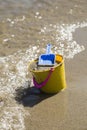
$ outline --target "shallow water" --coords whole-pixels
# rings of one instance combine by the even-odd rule
[[[15,89],[20,88],[18,87],[22,86],[26,88],[28,86],[27,82],[30,76],[30,84],[32,87],[32,83],[30,73],[28,73],[28,62],[38,57],[40,53],[45,53],[45,48],[47,43],[52,43],[52,50],[54,54],[58,53],[63,55],[65,59],[70,59],[74,58],[75,55],[85,50],[85,48],[84,43],[77,43],[73,38],[73,34],[76,30],[77,29],[82,28],[80,29],[85,28],[87,29],[87,1],[76,0],[68,1],[69,0],[63,1],[57,0],[54,2],[51,0],[45,1],[47,0],[39,0],[41,1],[34,0],[30,1],[30,0],[17,0],[1,0],[0,3],[0,73],[0,126],[0,130],[25,130],[26,128],[24,121],[24,117],[28,114],[30,118],[30,113],[27,113],[27,112],[22,105],[17,104],[15,100],[14,101],[15,93]]]

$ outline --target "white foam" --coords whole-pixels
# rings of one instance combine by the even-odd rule
[[[14,97],[15,89],[19,87],[29,80],[27,76],[26,76],[28,73],[28,63],[32,60],[38,57],[41,52],[42,54],[43,50],[45,54],[45,49],[41,48],[40,47],[39,45],[33,46],[34,45],[30,45],[28,49],[24,52],[21,51],[21,50],[16,53],[13,54],[6,57],[0,57],[0,70],[2,74],[0,78],[0,95],[3,97],[2,95],[4,95],[7,101],[7,103],[6,108],[4,105],[4,109],[2,112],[2,116],[0,119],[0,130],[12,130],[14,127],[14,130],[23,130],[25,129],[24,118],[24,113],[27,113],[23,111],[25,110],[24,109],[21,105],[17,105],[14,101],[14,107],[9,107],[9,104],[13,102],[12,97]],[[43,34],[51,34],[48,32],[52,31],[56,33],[52,36],[55,42],[55,44],[53,44],[54,47],[52,52],[61,54],[66,58],[72,58],[77,54],[85,49],[83,45],[79,45],[76,41],[73,41],[73,37],[72,32],[73,32],[78,28],[80,28],[87,27],[87,23],[85,22],[81,23],[71,24],[70,25],[66,24],[58,25],[60,24],[55,25],[55,26],[51,24],[42,28],[40,33]],[[9,22],[12,22],[10,21],[12,20],[8,19]],[[0,106],[3,107],[4,104]],[[32,84],[31,78],[30,81]]]
[[[26,113],[22,107],[21,108],[19,107],[5,107],[1,117],[0,124],[0,130],[14,130],[12,129],[17,130],[24,130],[25,129],[24,118],[26,114],[23,113]],[[28,112],[27,114],[29,115]]]
[[[74,56],[75,55],[84,50],[85,50],[85,49],[84,45],[80,45],[75,41],[73,41],[73,31],[74,33],[76,29],[79,28],[87,27],[87,22],[78,23],[80,22],[73,24],[68,25],[70,24],[66,24],[58,25],[60,24],[54,25],[50,24],[49,26],[41,28],[41,32],[40,30],[39,34],[47,35],[53,39],[50,39],[54,42],[54,46],[57,47],[55,51],[54,52],[54,53],[58,53],[61,54],[66,58],[73,58]],[[52,35],[54,36],[49,36]],[[46,28],[48,29],[45,29]]]

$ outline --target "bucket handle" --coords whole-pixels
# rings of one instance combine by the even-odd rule
[[[44,86],[45,86],[49,79],[51,75],[54,70],[54,68],[51,68],[49,73],[47,77],[42,83],[38,84],[34,77],[33,78],[33,83],[36,88],[38,88],[38,89],[43,87]]]

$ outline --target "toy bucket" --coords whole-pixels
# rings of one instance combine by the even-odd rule
[[[60,57],[62,57],[60,62],[59,63],[57,59],[56,63],[58,63],[53,67],[47,68],[44,70],[35,70],[31,68],[33,67],[31,67],[34,62],[36,63],[39,61],[37,60],[32,61],[29,65],[29,70],[32,74],[33,78],[33,82],[35,86],[36,87],[42,89],[40,90],[46,93],[50,93],[48,94],[52,93],[56,93],[64,89],[65,88],[66,88],[65,74],[64,61],[62,56]]]

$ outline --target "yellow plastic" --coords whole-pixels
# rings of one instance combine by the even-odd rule
[[[50,78],[46,84],[46,85],[41,88],[42,91],[46,93],[56,93],[64,89],[65,88],[66,88],[65,73],[64,62],[63,57],[59,55],[59,58],[58,55],[57,54],[57,57],[58,59],[56,59],[56,63],[57,62],[59,63],[55,66],[51,68],[54,68],[54,70],[51,75]],[[37,60],[32,61],[29,65],[29,70],[35,78],[35,81],[36,79],[37,83],[40,83],[44,81],[47,77],[49,73],[50,69],[42,70],[34,70],[30,68],[32,67],[30,67],[33,62],[37,62]],[[59,61],[58,60],[59,59]]]
[[[56,54],[56,61],[58,62],[62,62],[62,58],[63,59],[61,55]]]

